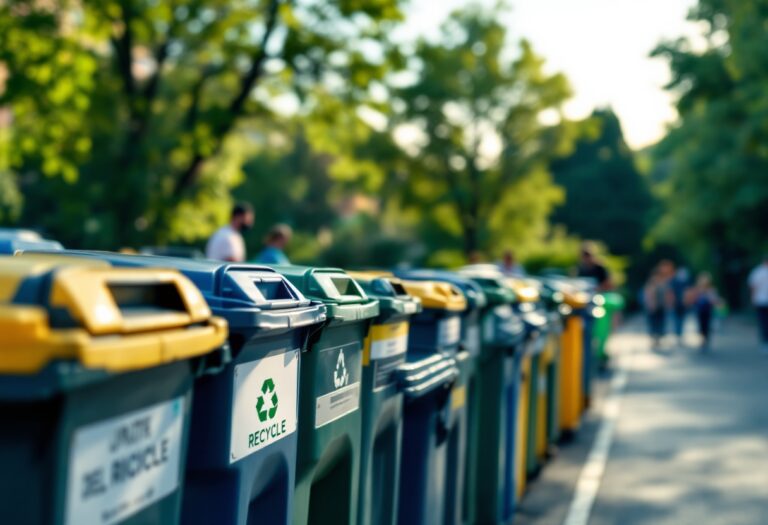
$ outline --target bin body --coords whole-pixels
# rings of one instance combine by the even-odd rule
[[[246,264],[232,264],[180,258],[88,252],[70,252],[100,258],[117,267],[163,267],[177,269],[196,285],[214,312],[228,321],[231,360],[216,373],[204,375],[197,380],[192,408],[192,422],[182,518],[185,524],[203,524],[212,523],[244,525],[258,519],[277,524],[291,523],[296,466],[299,372],[301,355],[307,348],[309,333],[326,320],[325,307],[306,299],[287,279],[270,268]]]
[[[374,320],[365,343],[363,355],[362,397],[362,446],[358,518],[358,523],[362,525],[394,525],[397,519],[402,441],[403,413],[403,397],[398,372],[406,360],[410,317],[421,311],[421,302],[407,295],[397,278],[385,278],[363,273],[351,273],[352,277],[356,279],[366,293],[379,301],[380,313]]]
[[[32,256],[0,261],[0,314],[0,330],[6,335],[0,356],[0,458],[4,469],[0,476],[0,522],[17,524],[144,523],[179,523],[194,377],[201,359],[218,349],[218,360],[225,360],[227,353],[221,350],[226,338],[226,322],[212,316],[203,298],[190,282],[175,272],[117,269],[90,261],[79,264],[76,259],[58,264],[37,261]]]
[[[517,407],[517,428],[515,444],[515,463],[516,475],[515,479],[516,501],[520,500],[524,494],[527,487],[527,456],[528,438],[530,421],[529,417],[530,403],[530,389],[532,354],[528,351],[524,351],[518,362],[519,386],[519,391]]]
[[[528,405],[525,459],[525,469],[526,477],[534,476],[541,467],[541,458],[538,453],[539,443],[539,436],[545,432],[546,421],[544,417],[546,412],[546,378],[544,362],[547,338],[547,319],[539,310],[531,310],[521,314],[526,326],[528,353],[530,357],[527,386],[528,390]]]
[[[356,524],[358,519],[359,487],[362,421],[360,407],[363,345],[372,320],[379,312],[378,301],[369,298],[349,275],[338,269],[285,266],[275,268],[284,275],[308,298],[323,302],[327,309],[326,325],[310,336],[309,350],[303,357],[300,369],[299,424],[296,482],[293,523],[297,525],[314,524]]]
[[[550,312],[548,342],[551,360],[547,369],[547,387],[548,391],[547,400],[547,409],[546,422],[547,420],[546,440],[548,445],[553,445],[557,443],[560,437],[560,396],[562,361],[562,347],[561,347],[563,328],[562,327],[562,319],[559,311],[555,310]]]
[[[603,307],[605,311],[605,315],[600,318],[595,320],[594,330],[595,350],[598,362],[598,368],[605,369],[609,361],[609,356],[607,350],[607,341],[616,323],[618,315],[624,307],[624,299],[620,294],[613,292],[606,292],[602,294],[604,301]]]
[[[461,314],[461,343],[456,353],[451,355],[455,358],[460,372],[451,395],[451,410],[449,442],[449,464],[446,483],[446,510],[444,523],[451,525],[472,522],[476,511],[470,492],[477,484],[474,468],[468,468],[467,465],[475,465],[477,461],[477,448],[479,425],[477,409],[479,388],[477,364],[482,344],[481,323],[483,312],[487,306],[487,300],[481,286],[468,277],[447,271],[421,270],[399,271],[399,275],[406,279],[421,281],[434,281],[449,284],[460,290],[464,297],[467,307]]]
[[[466,311],[467,302],[461,291],[449,283],[423,280],[418,282],[403,280],[405,292],[422,300],[423,311],[411,318],[406,366],[407,374],[415,383],[420,375],[414,371],[436,369],[436,374],[425,374],[425,380],[407,391],[404,408],[403,453],[400,477],[400,500],[398,523],[405,525],[444,525],[454,514],[461,503],[458,483],[463,482],[461,463],[466,442],[465,408],[466,404],[466,386],[464,382],[468,372],[467,351],[460,351],[462,339],[462,313]],[[459,493],[459,501],[449,498]]]
[[[578,315],[568,315],[565,320],[564,328],[561,338],[560,402],[560,425],[563,432],[572,434],[579,429],[581,419],[582,409],[584,404],[582,383],[583,379],[583,318]]]
[[[470,426],[470,435],[475,440],[469,443],[471,461],[468,465],[467,508],[467,523],[506,523],[513,517],[515,500],[515,473],[514,450],[519,379],[517,368],[517,359],[523,348],[525,332],[522,320],[512,309],[517,297],[499,277],[467,268],[461,272],[482,287],[488,303],[481,313],[481,350],[477,362],[477,395],[470,413],[475,414],[474,422]]]

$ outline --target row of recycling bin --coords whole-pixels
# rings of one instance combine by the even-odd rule
[[[604,316],[591,296],[558,279],[538,285],[471,270],[458,273],[418,270],[390,273],[348,273],[334,268],[268,267],[96,252],[61,251],[0,257],[0,418],[0,523],[131,524],[431,524],[508,523],[527,481],[545,462],[550,444],[577,430],[590,392],[591,335],[583,329]]]

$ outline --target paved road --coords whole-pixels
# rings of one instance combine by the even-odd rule
[[[651,352],[638,324],[631,326],[612,340],[612,350],[617,354],[628,378],[620,403],[607,464],[588,521],[588,525],[633,525],[638,524],[669,525],[763,525],[768,523],[768,357],[759,353],[754,337],[754,328],[742,318],[726,322],[710,354],[704,355],[691,348],[676,348],[671,345],[658,352]],[[600,387],[604,394],[574,443],[561,449],[556,459],[545,469],[524,500],[514,525],[561,525],[568,513],[577,481],[603,420],[601,416],[608,390],[606,380]]]

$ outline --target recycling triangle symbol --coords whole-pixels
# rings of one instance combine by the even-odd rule
[[[278,406],[278,397],[275,391],[275,386],[272,378],[268,378],[264,380],[261,389],[262,395],[259,395],[256,407],[258,419],[262,422],[275,418]],[[267,409],[267,401],[270,401],[271,407]]]
[[[335,388],[340,388],[346,385],[349,381],[349,374],[345,364],[345,360],[343,350],[340,350],[336,365],[334,372],[334,384]]]

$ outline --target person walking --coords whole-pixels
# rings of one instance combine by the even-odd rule
[[[292,235],[292,230],[288,225],[282,224],[276,224],[271,228],[264,241],[264,247],[255,260],[256,263],[271,265],[289,265],[290,261],[285,253],[285,249],[290,242]]]
[[[250,204],[243,202],[235,205],[231,212],[229,224],[221,227],[211,236],[206,246],[206,258],[215,260],[233,262],[244,262],[246,259],[246,251],[243,233],[253,227],[254,219],[254,215],[253,210]]]
[[[525,269],[516,259],[515,253],[511,250],[507,250],[503,252],[502,261],[499,265],[499,269],[505,276],[512,277],[523,277],[527,275]]]
[[[698,331],[701,338],[701,350],[707,350],[710,348],[710,344],[713,318],[716,306],[721,302],[718,294],[712,283],[712,279],[709,273],[703,272],[698,277],[695,286],[689,289],[686,294],[686,303],[692,307],[695,312],[698,327]]]
[[[761,347],[761,351],[768,354],[768,253],[765,253],[762,263],[753,269],[749,276],[748,282],[751,292],[752,302],[756,309]]]
[[[602,292],[607,291],[613,288],[613,286],[610,274],[605,266],[599,262],[596,256],[594,247],[589,243],[583,243],[581,250],[581,254],[580,263],[577,270],[578,277],[590,278],[596,282],[596,292]]]
[[[668,280],[661,268],[657,267],[652,274],[645,286],[643,292],[643,299],[648,321],[649,332],[652,342],[653,349],[660,347],[662,337],[665,336],[667,308],[672,301]]]
[[[672,292],[674,304],[673,303],[672,312],[675,334],[678,340],[678,344],[682,344],[686,318],[688,313],[689,306],[686,301],[686,293],[691,285],[690,273],[687,268],[681,267],[675,273],[670,282],[670,287]]]

